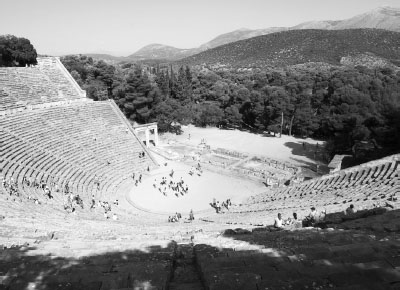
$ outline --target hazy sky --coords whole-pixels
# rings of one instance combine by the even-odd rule
[[[182,48],[196,47],[221,34],[241,28],[264,28],[276,26],[293,26],[305,21],[318,20],[333,20],[349,18],[380,6],[400,7],[399,0],[254,0],[89,0],[1,0],[0,34],[11,34],[30,39],[38,53],[56,55],[75,53],[104,52],[116,55],[128,55],[151,43],[159,43]]]

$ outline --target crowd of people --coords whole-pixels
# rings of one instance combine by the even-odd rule
[[[55,192],[60,193],[67,197],[63,205],[64,210],[68,213],[75,213],[77,208],[85,209],[84,202],[79,194],[74,194],[69,185],[68,180],[60,186],[53,178],[49,178],[47,182],[43,179],[35,179],[31,177],[27,178],[24,176],[22,179],[22,185],[41,191],[44,198],[50,199],[54,199],[53,193]],[[8,180],[3,177],[2,180],[2,186],[10,196],[21,197],[17,182],[12,177]],[[110,202],[98,200],[97,203],[97,207],[104,209],[104,215],[106,219],[113,218],[114,220],[118,220],[118,216],[114,213],[110,216],[111,208]],[[28,194],[27,199],[32,201],[36,204],[42,204],[38,197]],[[92,194],[90,209],[96,208],[95,194]],[[97,189],[100,190],[100,182],[96,175],[93,181]],[[112,203],[116,206],[119,204],[117,199]],[[140,173],[139,177],[140,183],[142,177]]]
[[[189,191],[189,187],[188,186],[184,181],[182,177],[181,176],[179,181],[175,181],[173,178],[175,173],[173,169],[172,169],[170,173],[168,175],[168,179],[167,176],[163,176],[160,182],[157,181],[157,179],[154,180],[153,187],[157,189],[161,193],[165,196],[167,196],[172,193],[173,194],[177,197],[186,195]]]
[[[52,193],[53,187],[57,185],[53,181],[49,186],[42,178],[40,181],[35,179],[30,178],[26,178],[25,175],[22,179],[22,183],[23,185],[41,190],[44,197],[50,199],[54,198],[53,197]],[[8,180],[4,177],[3,176],[2,182],[2,186],[5,190],[10,196],[10,197],[14,196],[15,197],[20,197],[21,195],[19,190],[17,181],[12,177]],[[35,204],[40,204],[39,198],[29,195],[28,194],[27,199],[35,202]]]

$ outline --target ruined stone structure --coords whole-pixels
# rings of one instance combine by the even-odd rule
[[[136,125],[134,127],[134,130],[138,136],[142,135],[143,132],[145,135],[145,139],[141,142],[145,142],[143,143],[146,144],[146,147],[150,147],[150,142],[152,141],[155,147],[156,146],[157,147],[159,142],[158,139],[158,130],[157,123],[150,123],[146,124]],[[154,136],[153,137],[151,141],[150,135]]]

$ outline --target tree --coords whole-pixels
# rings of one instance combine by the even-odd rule
[[[140,66],[136,65],[133,71],[128,74],[126,81],[127,86],[125,92],[125,103],[123,104],[126,115],[132,120],[134,120],[140,123],[147,123],[149,119],[151,112],[151,106],[153,99],[153,94],[152,92],[153,88],[148,77],[146,73],[142,73],[142,69]]]
[[[33,65],[37,64],[37,54],[35,49],[28,39],[24,38],[19,38],[15,36],[11,35],[0,36],[0,66],[20,66]]]
[[[216,126],[220,124],[221,124],[222,121],[224,116],[224,113],[216,104],[212,103],[205,103],[200,106],[200,114],[197,120],[196,120],[198,125],[202,127],[204,127],[208,125],[212,126]]]
[[[242,120],[242,114],[240,114],[239,109],[237,106],[233,105],[226,108],[225,108],[224,112],[225,116],[223,122],[225,126],[237,126],[237,127],[241,126]]]

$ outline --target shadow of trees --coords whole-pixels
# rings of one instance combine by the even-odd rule
[[[285,142],[284,145],[291,149],[292,155],[302,156],[315,161],[315,163],[304,161],[299,159],[291,158],[303,164],[308,167],[314,171],[317,171],[316,162],[318,165],[318,171],[325,173],[329,172],[329,168],[325,164],[329,162],[329,156],[325,151],[322,145],[318,143],[316,144],[312,144],[304,141],[302,142]]]
[[[360,289],[397,289],[400,285],[400,274],[396,268],[397,263],[392,255],[400,248],[398,242],[399,232],[373,232],[369,230],[351,229],[345,231],[313,229],[301,229],[278,231],[270,231],[265,226],[250,231],[240,228],[225,231],[222,236],[228,240],[227,244],[232,244],[229,239],[241,242],[238,248],[215,248],[204,244],[196,245],[197,260],[206,285],[211,289]],[[340,222],[346,222],[352,219],[364,219],[372,216],[376,217],[387,211],[383,209],[375,209],[368,211],[363,211],[351,217],[343,218]],[[259,250],[254,250],[254,245],[259,246]]]
[[[84,290],[123,289],[167,289],[173,270],[173,262],[176,244],[172,241],[167,247],[151,246],[144,251],[136,250],[109,252],[102,254],[78,258],[57,257],[49,255],[38,255],[34,254],[36,247],[22,246],[3,249],[1,253],[0,266],[0,289],[36,289],[43,290],[80,289]]]
[[[313,144],[303,141],[305,142],[285,142],[284,145],[292,150],[291,153],[294,155],[303,156],[313,160],[324,162],[326,162],[324,151],[323,147],[319,143],[315,144]]]

